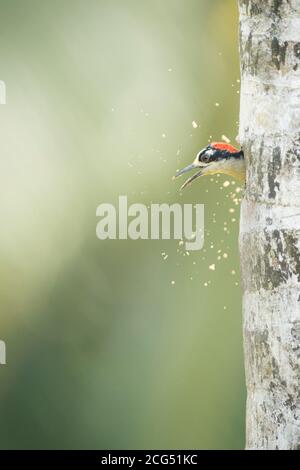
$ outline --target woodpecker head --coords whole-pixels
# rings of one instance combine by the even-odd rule
[[[175,178],[191,170],[195,169],[199,170],[182,185],[181,189],[183,189],[190,184],[196,179],[201,176],[216,174],[226,174],[242,181],[245,181],[245,172],[244,155],[243,151],[237,149],[231,145],[221,142],[215,142],[208,145],[198,153],[193,163],[177,172]]]

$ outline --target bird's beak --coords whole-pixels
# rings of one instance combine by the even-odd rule
[[[196,173],[191,177],[185,181],[185,183],[181,186],[180,190],[182,190],[186,188],[188,186],[196,179],[201,176],[202,176],[203,172],[201,169],[200,171]]]
[[[176,173],[175,178],[176,178],[187,172],[188,172],[198,167],[197,166],[195,163],[193,163],[180,170]]]
[[[181,187],[180,189],[182,190],[189,185],[196,179],[202,175],[203,173],[202,169],[203,169],[208,165],[204,164],[200,165],[198,161],[197,163],[193,163],[182,169],[178,171],[174,177],[174,179],[180,176],[185,173],[197,168],[197,169],[202,168],[201,170],[196,173],[191,177],[187,180],[185,182]]]

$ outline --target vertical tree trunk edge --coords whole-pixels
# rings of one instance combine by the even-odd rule
[[[246,449],[300,449],[300,0],[239,0],[240,28],[241,95],[239,141],[244,150],[247,170],[245,194],[241,206],[240,239],[240,251],[243,288],[243,324],[245,367],[247,391],[246,422]]]

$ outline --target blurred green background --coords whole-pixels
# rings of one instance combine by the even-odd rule
[[[7,104],[0,106],[1,132],[0,146],[1,220],[0,243],[1,308],[0,337],[7,344],[7,366],[0,366],[0,448],[167,448],[243,449],[245,393],[243,365],[238,242],[239,206],[236,201],[235,182],[223,187],[226,177],[201,179],[183,193],[178,192],[182,181],[170,181],[177,168],[190,164],[196,153],[211,139],[219,141],[224,134],[235,144],[239,105],[238,16],[236,0],[151,0],[0,0],[0,77],[7,85]],[[128,195],[129,203],[205,203],[205,249],[187,255],[177,241],[101,241],[96,238],[96,207],[103,202],[117,203],[119,194]]]

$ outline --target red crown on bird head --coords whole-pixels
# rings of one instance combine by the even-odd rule
[[[209,145],[212,147],[218,150],[222,151],[226,151],[230,153],[236,153],[239,151],[235,147],[229,144],[221,142],[213,142]]]

